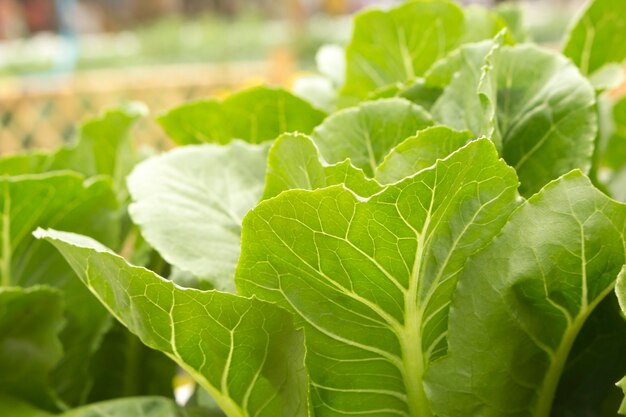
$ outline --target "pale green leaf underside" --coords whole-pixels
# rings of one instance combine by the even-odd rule
[[[370,10],[360,14],[354,20],[354,30],[346,52],[347,65],[345,85],[341,92],[344,95],[364,98],[371,92],[396,82],[402,82],[421,75],[436,61],[457,45],[463,33],[464,12],[452,2],[423,0],[425,1],[412,1],[387,11],[377,10]]]
[[[233,94],[222,101],[214,99],[190,103],[176,108],[161,116],[158,121],[171,138],[179,145],[209,143],[227,144],[234,139],[240,139],[253,144],[275,139],[282,133],[296,131],[309,134],[327,115],[313,107],[307,102],[284,90],[266,87],[256,87]]]
[[[318,150],[310,137],[300,134],[284,134],[276,140],[270,149],[268,159],[267,174],[263,199],[274,197],[284,191],[294,189],[312,190],[338,184],[343,184],[349,189],[363,197],[371,196],[383,188],[376,182],[366,177],[363,171],[352,166],[349,160],[337,164],[329,165],[322,161]]]
[[[133,397],[92,404],[63,413],[59,417],[185,417],[186,415],[184,411],[176,405],[174,401],[165,398],[155,397]]]
[[[471,143],[434,166],[387,188],[365,200],[340,186],[313,191],[288,191],[257,206],[244,219],[241,257],[236,274],[237,287],[242,293],[275,302],[297,314],[307,333],[307,364],[311,376],[316,416],[367,414],[381,416],[430,416],[422,385],[422,374],[430,361],[444,353],[447,309],[458,276],[467,257],[481,248],[497,233],[516,204],[517,177],[500,159],[490,141],[483,139]]]
[[[49,241],[60,251],[82,280],[115,317],[137,335],[148,346],[166,353],[195,378],[202,387],[208,391],[228,417],[303,417],[307,415],[307,376],[303,365],[304,357],[303,333],[294,329],[289,314],[271,305],[258,300],[245,298],[226,293],[181,288],[146,269],[130,265],[123,259],[89,238],[68,233],[38,229],[36,235]]]
[[[373,177],[376,168],[391,149],[408,137],[413,136],[420,130],[433,124],[429,114],[419,106],[400,98],[392,98],[366,102],[354,107],[343,110],[332,115],[313,131],[311,136],[318,148],[324,160],[328,163],[333,164],[349,159],[354,166],[363,170],[368,176]]]
[[[44,284],[62,290],[66,307],[65,312],[67,324],[61,334],[65,353],[52,377],[57,391],[66,402],[76,404],[82,402],[90,387],[87,363],[109,323],[110,318],[105,309],[97,303],[76,277],[60,255],[48,245],[33,238],[30,233],[38,227],[56,227],[93,236],[114,247],[119,243],[119,220],[118,205],[110,181],[100,178],[85,180],[83,176],[72,173],[54,173],[5,177],[0,177],[0,285],[29,287]]]
[[[439,122],[457,129],[468,129],[477,136],[483,135],[492,136],[498,145],[501,137],[503,158],[515,168],[520,178],[522,194],[529,195],[536,192],[548,182],[576,168],[586,171],[590,168],[594,140],[597,130],[594,89],[571,62],[558,54],[530,45],[496,47],[487,55],[484,61],[468,59],[433,107],[433,117]],[[467,52],[477,49],[477,45],[464,48]]]
[[[426,377],[435,413],[442,416],[471,416],[479,410],[481,416],[549,417],[555,391],[569,352],[578,332],[593,309],[612,289],[625,258],[626,206],[611,200],[592,186],[589,180],[577,170],[548,185],[515,211],[499,236],[484,250],[469,260],[460,276],[455,296],[450,309],[448,336],[449,356],[431,366]]]
[[[606,64],[621,63],[626,57],[626,42],[624,42],[626,35],[626,2],[619,0],[594,0],[589,2],[570,32],[564,46],[563,54],[572,59],[584,75],[592,75]]]
[[[239,254],[241,222],[247,211],[256,205],[263,193],[268,144],[255,145],[235,140],[227,145],[211,145],[185,146],[148,160],[138,165],[128,178],[128,185],[132,200],[129,211],[134,223],[139,226],[144,237],[170,264],[189,272],[221,290],[234,291],[233,275]]]
[[[59,333],[64,324],[62,295],[59,291],[39,286],[26,289],[16,287],[0,288],[0,391],[47,410],[56,411],[58,401],[50,383],[49,376],[61,357],[63,348],[59,339]]]
[[[416,136],[407,139],[394,148],[384,159],[382,163],[376,169],[376,179],[382,183],[387,184],[399,181],[420,171],[432,165],[439,159],[443,159],[470,141],[474,136],[468,131],[457,131],[444,126],[433,126],[418,132]]]
[[[4,394],[0,392],[0,415],[11,417],[186,417],[187,415],[184,410],[177,406],[172,400],[159,397],[133,397],[102,402],[95,403],[58,414],[48,413],[14,397]]]

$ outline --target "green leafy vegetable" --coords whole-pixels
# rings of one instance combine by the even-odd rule
[[[626,106],[621,91],[606,92],[623,78],[626,31],[624,3],[616,0],[591,0],[573,25],[562,53],[525,42],[527,38],[518,7],[461,7],[448,0],[413,0],[385,10],[369,9],[357,16],[348,46],[325,46],[317,56],[319,73],[294,85],[294,94],[265,86],[177,107],[158,120],[180,148],[142,162],[126,177],[136,160],[127,130],[142,110],[133,106],[112,111],[82,127],[78,144],[53,153],[29,153],[0,159],[0,378],[0,414],[15,417],[90,417],[95,415],[158,417],[349,417],[614,417],[626,410],[626,206],[611,198],[626,199]],[[171,402],[174,360],[197,383],[184,409]],[[298,96],[332,112],[329,116]],[[106,309],[120,322],[112,326]]]
[[[60,417],[140,417],[186,417],[186,413],[178,407],[172,400],[156,397],[139,397],[98,403],[83,407],[61,414]]]
[[[115,247],[119,244],[119,221],[118,204],[110,182],[103,178],[86,180],[80,175],[66,172],[8,177],[0,177],[0,250],[1,255],[0,282],[3,287],[16,286],[28,287],[44,284],[62,290],[66,308],[65,312],[67,323],[60,336],[64,347],[64,354],[54,372],[52,378],[61,397],[71,403],[80,403],[89,390],[89,371],[85,365],[95,350],[102,336],[110,324],[108,314],[89,294],[81,283],[77,281],[72,271],[52,248],[34,239],[30,234],[37,226],[56,227],[87,234]]]
[[[311,192],[294,190],[262,203],[244,219],[242,253],[236,276],[238,288],[242,293],[277,303],[295,313],[307,332],[308,366],[311,377],[316,415],[347,415],[354,412],[375,414],[387,412],[400,415],[431,416],[422,383],[423,375],[430,362],[445,353],[445,318],[456,280],[467,257],[493,239],[516,204],[517,180],[513,171],[502,162],[490,142],[484,139],[472,143],[434,166],[387,188],[364,201],[342,187],[331,187]]]
[[[445,126],[434,126],[418,132],[416,136],[409,138],[402,142],[390,152],[376,169],[376,178],[382,183],[393,183],[433,165],[439,159],[443,159],[456,150],[462,147],[472,138],[472,134],[467,131],[458,132]]]
[[[563,51],[564,55],[570,58],[580,69],[583,74],[592,76],[602,70],[603,66],[614,63],[621,63],[626,57],[626,44],[625,40],[626,26],[626,3],[620,0],[595,0],[589,1],[585,9],[567,36]]]
[[[57,291],[46,287],[33,287],[28,289],[16,288],[0,288],[0,370],[0,394],[7,394],[31,403],[48,410],[55,410],[58,405],[58,400],[49,380],[49,376],[62,356],[62,346],[58,336],[64,324],[62,295]]]
[[[239,139],[252,143],[258,143],[275,139],[280,133],[296,131],[309,134],[324,118],[326,114],[314,108],[307,102],[283,90],[264,87],[257,87],[234,94],[222,101],[214,100],[201,101],[184,105],[174,109],[159,118],[160,124],[174,141],[182,145],[191,144],[212,143],[225,144],[234,139]]]
[[[626,206],[613,201],[595,189],[581,173],[575,171],[549,185],[515,211],[501,233],[486,249],[469,260],[459,278],[458,287],[451,305],[448,332],[448,357],[431,366],[427,379],[435,414],[450,416],[466,416],[480,409],[483,416],[519,416],[550,417],[553,398],[571,348],[585,321],[597,306],[612,290],[625,258]],[[473,374],[474,369],[481,369],[480,374]]]
[[[198,277],[219,289],[233,291],[234,283],[232,278],[239,254],[241,222],[245,214],[260,200],[263,191],[268,145],[262,144],[258,145],[235,141],[225,146],[209,145],[187,146],[148,160],[137,166],[128,179],[128,185],[133,201],[128,210],[135,224],[140,226],[143,236],[168,262]]]
[[[533,194],[550,181],[576,168],[586,171],[590,168],[594,141],[597,131],[594,90],[571,63],[560,55],[529,45],[524,45],[509,47],[496,45],[482,61],[474,59],[480,54],[474,54],[466,59],[463,67],[435,104],[432,111],[435,119],[441,123],[457,129],[468,129],[477,136],[483,135],[492,136],[496,144],[502,143],[502,155],[507,162],[516,169],[521,181],[521,192],[526,195]],[[467,52],[477,50],[478,46],[465,48]]]
[[[343,184],[356,193],[364,197],[370,196],[380,191],[382,187],[375,181],[367,178],[362,170],[352,166],[349,160],[333,165],[328,165],[321,161],[318,149],[309,137],[301,134],[285,134],[278,138],[272,146],[269,153],[267,175],[263,200],[273,197],[284,191],[292,189],[303,189],[312,190],[338,184]]]
[[[121,200],[126,196],[124,180],[137,160],[129,135],[129,130],[139,118],[146,115],[147,109],[141,103],[132,103],[125,106],[108,111],[96,118],[86,121],[80,128],[77,143],[49,153],[40,151],[17,154],[0,159],[0,174],[5,175],[35,174],[63,170],[72,170],[89,177],[99,175],[106,175],[112,177],[113,185]]]
[[[304,357],[303,334],[294,328],[287,313],[270,304],[257,300],[214,291],[204,292],[192,289],[183,289],[143,268],[131,266],[122,258],[88,237],[67,233],[38,229],[36,235],[49,241],[61,252],[81,279],[118,320],[139,336],[144,343],[167,354],[194,377],[203,388],[208,391],[228,417],[263,416],[307,416],[308,404],[307,374],[303,366]]]
[[[319,149],[322,156],[328,163],[337,163],[349,158],[353,165],[364,170],[367,175],[372,176],[385,155],[394,147],[406,138],[431,125],[432,121],[429,114],[420,107],[404,99],[395,98],[366,102],[357,107],[346,109],[332,115],[314,130],[311,137]]]

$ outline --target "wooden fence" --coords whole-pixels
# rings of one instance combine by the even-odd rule
[[[24,149],[48,149],[73,140],[78,124],[83,120],[96,115],[106,108],[128,101],[141,101],[150,108],[151,117],[141,120],[133,131],[134,137],[139,144],[149,144],[161,149],[167,147],[169,143],[164,133],[154,120],[154,116],[186,101],[215,96],[222,96],[230,90],[248,85],[267,83],[283,86],[288,83],[294,67],[289,54],[279,54],[268,61],[247,63],[140,68],[109,71],[96,71],[78,75],[66,81],[52,80],[31,80],[26,84],[0,84],[0,154],[12,153]]]

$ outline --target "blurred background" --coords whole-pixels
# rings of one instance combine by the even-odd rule
[[[153,115],[187,101],[210,96],[222,96],[235,89],[261,83],[289,86],[297,76],[313,70],[316,50],[324,44],[345,44],[350,34],[350,14],[370,5],[398,4],[398,0],[24,0],[0,0],[0,154],[35,148],[51,148],[72,140],[78,123],[108,107],[132,100],[142,101],[149,107]],[[462,2],[520,10],[531,39],[549,45],[558,45],[566,26],[581,4],[583,0],[557,0],[515,1],[503,6],[496,0]],[[167,146],[167,139],[159,127],[149,118],[138,124],[135,135],[139,142],[162,148]]]

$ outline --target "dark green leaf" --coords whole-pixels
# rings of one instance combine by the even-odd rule
[[[84,400],[91,385],[87,365],[91,356],[97,347],[110,322],[109,316],[76,278],[74,273],[53,248],[34,239],[30,233],[37,227],[57,227],[86,234],[99,239],[112,246],[119,245],[119,222],[118,205],[110,181],[100,178],[86,180],[81,175],[68,172],[8,177],[0,177],[0,281],[3,286],[17,286],[28,287],[45,284],[62,290],[66,307],[67,325],[61,333],[61,338],[65,352],[52,377],[57,391],[63,400],[71,404],[79,404]]]
[[[479,411],[481,416],[550,417],[555,392],[573,343],[587,319],[597,306],[612,290],[625,258],[626,206],[611,200],[592,186],[589,180],[577,170],[551,183],[516,210],[498,237],[484,250],[469,259],[459,279],[448,321],[448,356],[432,365],[426,374],[427,388],[436,415],[467,417]]]
[[[62,346],[59,338],[59,334],[64,324],[62,295],[59,291],[46,287],[39,286],[26,289],[16,287],[0,288],[0,391],[20,400],[49,411],[58,410],[59,402],[49,380],[49,375],[58,363],[62,355]],[[13,415],[2,413],[8,417]],[[2,404],[4,399],[0,399]]]

